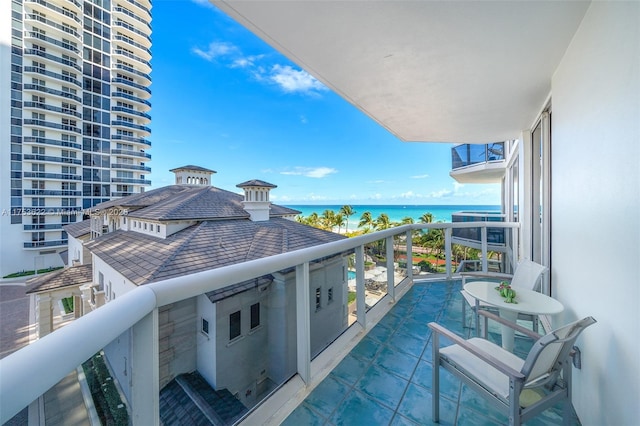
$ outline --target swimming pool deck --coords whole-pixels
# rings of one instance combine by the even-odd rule
[[[344,359],[282,423],[289,426],[308,425],[431,425],[431,396],[432,360],[431,333],[427,324],[433,320],[465,338],[476,330],[462,326],[460,280],[417,282]],[[507,417],[445,370],[441,372],[440,425],[492,425],[508,423]],[[526,423],[528,425],[562,425],[562,406],[558,405]],[[523,358],[532,344],[531,340],[516,336],[515,353]],[[490,329],[489,339],[496,342],[500,342],[500,334]],[[579,425],[579,419],[574,415],[570,423]],[[470,324],[470,314],[465,323]]]

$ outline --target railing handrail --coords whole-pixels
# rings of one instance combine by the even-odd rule
[[[389,237],[409,233],[414,230],[477,227],[493,227],[518,228],[520,224],[511,222],[468,222],[464,223],[440,223],[404,225],[316,246],[160,281],[140,286],[50,334],[0,360],[0,410],[0,424],[2,424],[53,386],[79,365],[157,308],[231,285],[343,252]],[[24,386],[24,377],[38,377],[28,386]]]

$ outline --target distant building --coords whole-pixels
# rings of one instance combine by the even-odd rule
[[[24,270],[40,269],[64,264],[60,254],[66,249],[68,238],[63,226],[81,220],[85,211],[95,205],[114,198],[142,192],[151,182],[145,178],[151,171],[148,163],[152,157],[146,151],[150,148],[151,70],[151,0],[70,1],[66,0],[3,0],[0,4],[0,28],[2,80],[0,87],[0,212],[0,233],[3,243],[0,247],[0,276]]]
[[[125,294],[138,286],[339,240],[344,236],[300,224],[293,219],[300,212],[270,203],[269,191],[277,186],[260,180],[252,180],[236,185],[244,190],[244,196],[211,186],[213,171],[194,166],[172,169],[176,175],[176,184],[97,205],[89,220],[69,226],[69,268],[55,275],[55,283],[64,283],[64,288],[56,288],[45,276],[33,280],[29,291],[40,295],[38,309],[40,318],[49,318],[40,324],[40,335],[50,332],[50,312],[55,301],[54,290],[65,297],[76,296],[77,309],[87,313]],[[254,405],[276,385],[296,372],[295,269],[281,271],[164,307],[159,312],[160,384],[162,388],[181,374],[197,371],[216,390],[226,389],[247,407]],[[347,326],[347,254],[322,259],[310,266],[310,304],[315,304],[311,319],[312,337],[312,357],[334,340]],[[127,375],[132,369],[132,338],[123,335],[104,350],[125,395],[130,396]],[[80,278],[74,287],[65,276]],[[281,343],[276,346],[268,343],[274,336]],[[86,265],[90,265],[90,283],[86,279]]]

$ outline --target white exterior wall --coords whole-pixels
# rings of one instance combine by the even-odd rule
[[[83,241],[87,241],[88,237],[83,238],[85,239],[76,238],[68,234],[68,266],[74,266],[74,260],[78,260],[78,265],[83,265],[91,261],[91,256],[89,251],[83,246]]]
[[[215,388],[217,383],[216,370],[217,359],[216,354],[216,304],[212,303],[207,296],[203,294],[197,297],[197,329],[196,333],[197,353],[197,370],[210,385]],[[208,336],[201,332],[201,323],[203,318],[209,322],[209,331]]]
[[[552,121],[552,258],[555,295],[565,306],[564,321],[591,315],[599,322],[586,330],[577,343],[582,352],[582,370],[574,370],[573,402],[583,425],[636,425],[640,416],[638,397],[640,393],[640,248],[640,223],[638,212],[640,203],[640,2],[593,2],[552,79],[553,112]]]
[[[93,258],[93,267],[94,283],[99,283],[99,273],[103,273],[104,277],[105,301],[112,300],[114,297],[121,296],[137,287],[131,282],[101,259],[94,255]]]

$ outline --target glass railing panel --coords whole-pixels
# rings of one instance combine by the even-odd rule
[[[504,142],[495,142],[497,143],[483,144],[464,144],[456,146],[452,148],[452,169],[455,169],[486,162],[503,160],[505,159]]]

